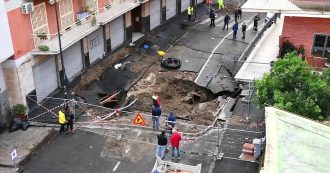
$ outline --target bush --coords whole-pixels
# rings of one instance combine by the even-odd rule
[[[280,50],[280,57],[283,58],[286,54],[291,52],[296,51],[296,49],[294,45],[290,42],[288,40],[284,42]]]

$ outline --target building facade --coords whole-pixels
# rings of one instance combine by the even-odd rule
[[[8,93],[8,89],[7,85],[5,81],[5,77],[3,67],[3,62],[7,60],[9,58],[14,55],[14,51],[11,37],[10,32],[10,30],[7,16],[5,2],[2,0],[0,0],[0,34],[1,45],[0,48],[0,127],[4,127],[7,122],[8,118],[10,114],[10,106]]]
[[[330,18],[310,17],[286,16],[284,20],[283,30],[280,41],[280,45],[287,40],[293,44],[294,46],[298,48],[302,46],[304,47],[306,60],[309,64],[318,69],[321,69],[325,67],[325,64],[330,57]]]
[[[12,39],[13,51],[2,64],[2,70],[0,67],[0,74],[4,76],[0,84],[5,84],[6,92],[9,97],[10,105],[12,106],[21,103],[26,104],[26,95],[36,95],[38,101],[42,101],[47,96],[51,94],[59,88],[63,82],[62,66],[64,66],[67,79],[71,81],[81,74],[86,69],[91,67],[105,57],[117,49],[128,43],[133,42],[137,39],[136,35],[142,35],[159,26],[167,20],[185,11],[188,4],[197,2],[194,0],[32,0],[21,1],[13,0],[1,0],[5,11],[0,11],[7,14],[8,18],[10,35]],[[61,62],[59,41],[57,26],[60,31],[61,46],[63,54],[63,62]],[[201,4],[202,0],[196,1]]]

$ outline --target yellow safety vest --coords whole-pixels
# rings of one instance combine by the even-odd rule
[[[192,15],[193,13],[193,7],[188,7],[188,15]]]
[[[224,4],[223,0],[218,0],[218,6],[224,7]]]
[[[60,124],[64,124],[66,122],[65,115],[62,111],[59,111],[58,115],[59,113],[58,120]]]

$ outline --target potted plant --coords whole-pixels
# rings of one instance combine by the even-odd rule
[[[38,45],[38,49],[41,51],[45,51],[44,52],[49,50],[49,47],[46,45],[40,45],[39,47]]]
[[[26,119],[27,107],[25,105],[21,104],[18,104],[13,107],[13,112],[15,116],[20,118],[21,119]]]
[[[16,130],[20,128],[23,130],[26,130],[28,128],[29,124],[27,116],[27,107],[25,105],[21,104],[18,104],[13,107],[13,112],[14,116],[10,126],[10,130],[11,132]]]
[[[48,37],[46,33],[44,32],[40,33],[38,33],[37,36],[39,38],[42,40],[44,40],[48,39]]]

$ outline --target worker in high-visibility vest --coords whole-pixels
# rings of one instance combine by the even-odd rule
[[[222,0],[218,0],[218,4],[219,10],[224,9],[225,5],[224,7],[224,1]]]
[[[61,127],[60,128],[60,133],[66,132],[65,131],[65,127],[64,129],[66,122],[67,124],[67,121],[65,117],[64,109],[61,109],[58,113],[58,121]]]
[[[188,21],[192,20],[191,19],[192,14],[193,16],[193,7],[191,4],[188,8],[187,12],[188,14]]]

